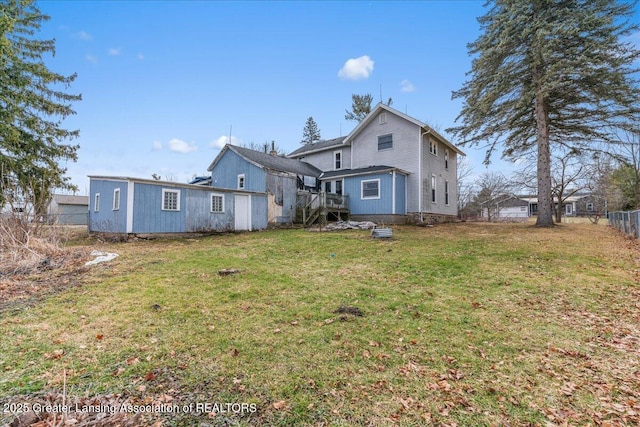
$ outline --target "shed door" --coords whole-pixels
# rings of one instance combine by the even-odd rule
[[[250,195],[242,195],[236,194],[234,198],[234,228],[236,231],[245,230],[250,230]]]

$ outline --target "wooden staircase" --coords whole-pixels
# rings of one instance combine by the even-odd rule
[[[349,213],[347,196],[323,192],[317,193],[303,192],[299,192],[296,207],[296,212],[297,222],[302,223],[304,227],[309,227],[318,222],[322,226],[327,224],[329,216],[340,218],[344,215],[348,217]]]

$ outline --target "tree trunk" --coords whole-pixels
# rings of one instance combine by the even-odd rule
[[[550,166],[551,162],[549,132],[549,120],[544,95],[538,94],[535,100],[535,114],[537,126],[537,146],[538,150],[537,163],[538,210],[538,214],[536,226],[553,226],[553,201],[551,187],[551,179]],[[534,70],[534,79],[536,74]]]

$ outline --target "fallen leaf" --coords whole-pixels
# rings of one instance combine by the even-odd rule
[[[145,381],[152,381],[156,379],[156,374],[152,371],[151,371],[147,373],[144,378]]]
[[[285,400],[281,400],[281,401],[276,402],[271,405],[276,409],[279,410],[283,409],[286,405],[286,401]]]

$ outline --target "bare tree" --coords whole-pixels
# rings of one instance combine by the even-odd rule
[[[485,172],[476,180],[475,185],[478,191],[473,203],[479,211],[481,216],[486,216],[488,221],[492,221],[499,213],[500,207],[499,202],[512,195],[512,191],[513,185],[504,174],[497,172]]]
[[[461,219],[465,219],[467,215],[467,205],[471,202],[473,195],[473,183],[467,182],[473,171],[473,168],[469,159],[465,157],[459,156],[457,158],[457,196],[458,214]]]

